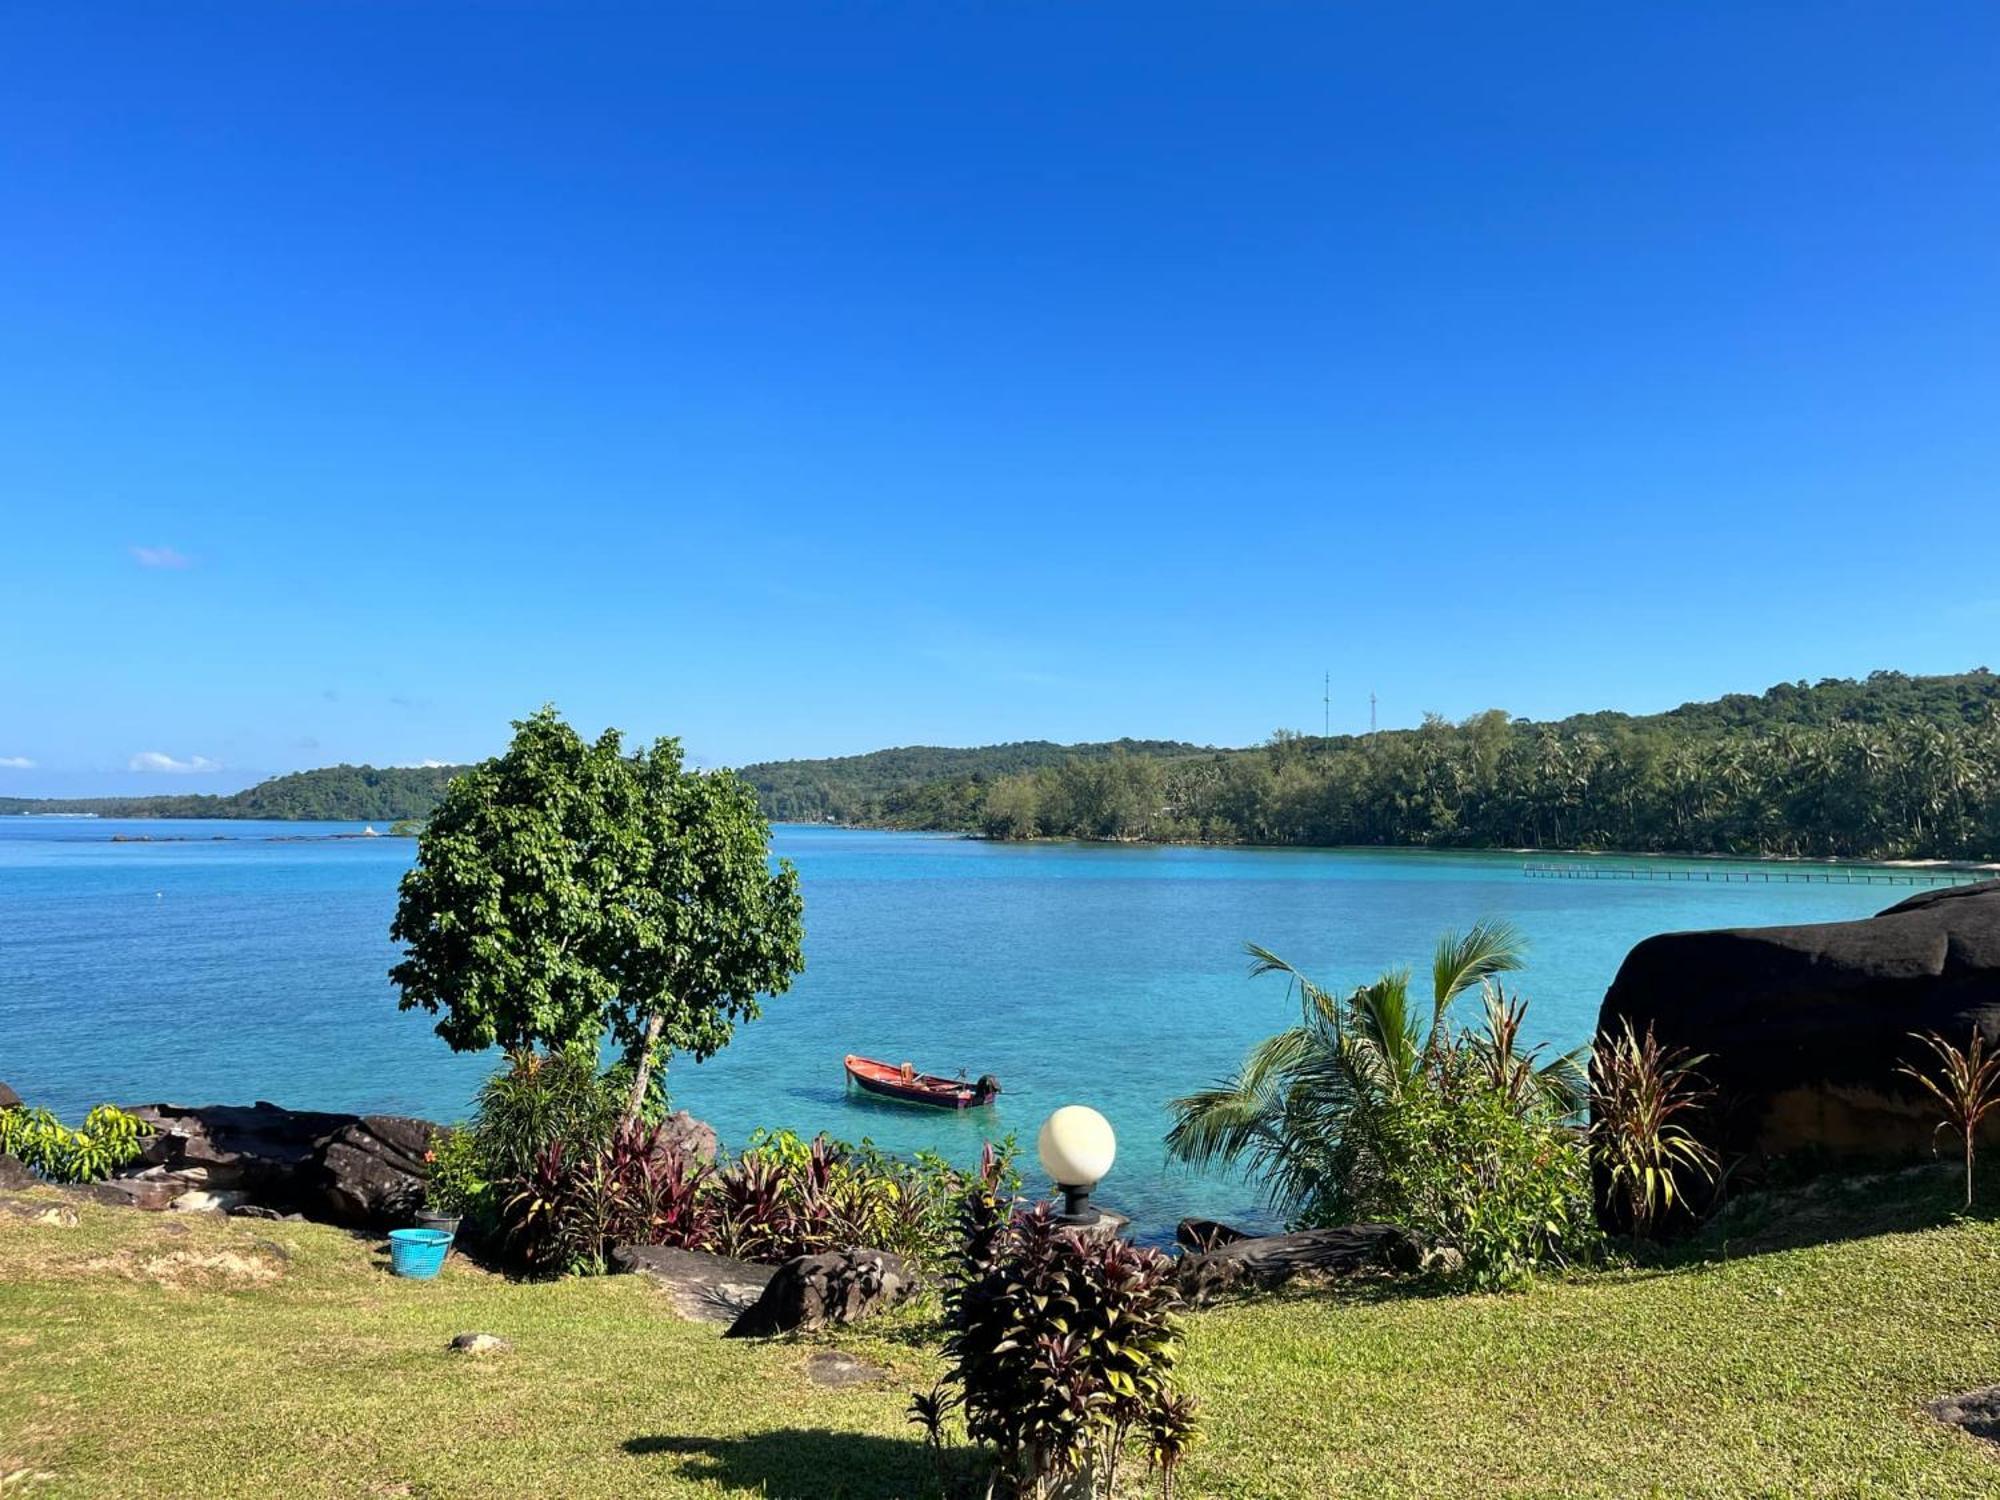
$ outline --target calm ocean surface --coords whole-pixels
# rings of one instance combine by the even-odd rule
[[[673,1067],[674,1101],[714,1123],[729,1144],[765,1124],[971,1157],[985,1136],[1017,1131],[1027,1149],[1050,1108],[1085,1101],[1106,1112],[1120,1136],[1118,1163],[1100,1195],[1156,1235],[1182,1215],[1253,1216],[1255,1196],[1239,1183],[1191,1176],[1163,1161],[1167,1099],[1229,1072],[1252,1041],[1287,1023],[1294,1012],[1281,982],[1245,978],[1244,940],[1270,947],[1332,986],[1357,982],[1392,964],[1424,965],[1438,932],[1491,915],[1512,919],[1529,938],[1529,1031],[1566,1047],[1586,1039],[1604,990],[1629,946],[1650,933],[1691,927],[1833,920],[1874,912],[1911,893],[1880,887],[1524,879],[1519,855],[994,844],[947,837],[784,826],[775,845],[799,867],[806,898],[808,972],[717,1060]],[[329,838],[359,825],[94,820],[0,817],[0,1081],[72,1118],[99,1101],[247,1102],[457,1118],[494,1058],[450,1054],[421,1013],[400,1013],[385,972],[397,955],[386,935],[411,840]],[[995,1109],[954,1117],[866,1100],[845,1090],[840,1059],[847,1051],[1001,1078],[1007,1091]]]

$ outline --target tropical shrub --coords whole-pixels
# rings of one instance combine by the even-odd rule
[[[1468,1049],[1446,1053],[1437,1065],[1434,1086],[1410,1091],[1387,1106],[1360,1115],[1352,1127],[1366,1139],[1364,1155],[1380,1165],[1370,1184],[1369,1217],[1402,1224],[1426,1243],[1456,1252],[1436,1262],[1451,1278],[1489,1289],[1518,1284],[1539,1269],[1590,1258],[1599,1246],[1584,1135],[1555,1112],[1498,1086]]]
[[[595,1273],[603,1270],[612,1245],[622,1243],[704,1249],[712,1243],[713,1212],[704,1192],[712,1170],[681,1152],[662,1127],[624,1121],[600,1147],[576,1146],[558,1139],[546,1146],[503,1207],[507,1242],[531,1268],[547,1273]]]
[[[0,1151],[13,1155],[32,1171],[53,1182],[80,1183],[99,1181],[141,1157],[150,1127],[137,1118],[107,1103],[90,1110],[81,1128],[69,1129],[49,1110],[17,1106],[0,1112]]]
[[[1013,1137],[985,1148],[979,1168],[967,1173],[935,1153],[919,1152],[913,1161],[892,1157],[866,1140],[856,1145],[818,1137],[808,1141],[789,1131],[759,1132],[735,1162],[716,1174],[713,1185],[715,1250],[742,1258],[775,1262],[848,1244],[893,1251],[928,1269],[943,1268],[957,1252],[957,1222],[963,1205],[971,1194],[1018,1188]]]
[[[1194,1434],[1193,1402],[1176,1387],[1174,1371],[1179,1349],[1178,1295],[1171,1261],[1113,1236],[1085,1236],[1064,1226],[1046,1202],[1020,1214],[995,1193],[981,1193],[966,1201],[964,1245],[955,1275],[945,1290],[947,1384],[954,1386],[970,1439],[993,1446],[995,1491],[1012,1496],[1112,1496],[1129,1447],[1137,1444],[1164,1475],[1163,1491],[1170,1492],[1174,1466]],[[937,1390],[913,1399],[912,1415],[939,1448],[950,1395]]]
[[[1683,1176],[1713,1181],[1718,1164],[1713,1152],[1691,1133],[1688,1122],[1706,1103],[1711,1093],[1696,1070],[1707,1057],[1660,1044],[1650,1021],[1643,1036],[1636,1033],[1629,1018],[1621,1018],[1620,1029],[1597,1040],[1590,1062],[1591,1150],[1614,1204],[1636,1238],[1650,1237],[1665,1217],[1685,1201]]]
[[[484,1150],[474,1127],[462,1124],[442,1134],[425,1156],[427,1171],[425,1191],[426,1207],[433,1212],[479,1221],[490,1216],[493,1192]]]
[[[1013,1141],[987,1148],[977,1171],[963,1171],[927,1152],[911,1163],[891,1157],[866,1142],[855,1146],[820,1137],[808,1141],[791,1132],[758,1132],[736,1160],[716,1170],[678,1152],[663,1127],[624,1121],[599,1140],[590,1128],[600,1117],[585,1108],[569,1113],[583,1124],[575,1130],[554,1130],[525,1167],[496,1177],[504,1249],[544,1274],[599,1271],[613,1243],[691,1247],[770,1264],[845,1245],[900,1252],[923,1268],[940,1269],[956,1249],[953,1225],[967,1196],[1019,1184],[1012,1167]],[[483,1144],[487,1114],[468,1131],[467,1155],[490,1163],[498,1151]],[[535,1109],[496,1113],[503,1141],[527,1138],[514,1128],[522,1117],[543,1118]]]
[[[1960,1137],[1964,1161],[1966,1208],[1971,1210],[1974,1200],[1974,1172],[1977,1136],[1984,1119],[2000,1105],[2000,1054],[1987,1054],[1983,1038],[1975,1026],[1965,1049],[1957,1048],[1936,1032],[1910,1035],[1930,1048],[1938,1060],[1938,1073],[1934,1076],[1906,1063],[1897,1070],[1916,1081],[1936,1099],[1945,1112],[1933,1135],[1951,1130]]]
[[[521,1180],[551,1145],[561,1144],[571,1158],[586,1154],[609,1139],[620,1117],[621,1101],[612,1082],[599,1072],[594,1055],[576,1048],[543,1052],[524,1047],[509,1054],[507,1065],[489,1078],[478,1093],[472,1129],[479,1157],[490,1181]]]
[[[1194,1166],[1234,1163],[1260,1181],[1270,1202],[1296,1228],[1372,1220],[1400,1223],[1435,1246],[1457,1252],[1438,1260],[1479,1284],[1501,1284],[1594,1250],[1597,1234],[1589,1212],[1587,1157],[1572,1123],[1585,1091],[1580,1052],[1544,1059],[1543,1049],[1520,1046],[1525,1004],[1500,990],[1497,976],[1520,967],[1518,938],[1505,924],[1481,923],[1465,934],[1444,936],[1433,953],[1429,1005],[1414,1001],[1408,970],[1392,971],[1340,998],[1268,951],[1251,945],[1252,975],[1283,974],[1300,997],[1300,1023],[1255,1046],[1236,1077],[1176,1102],[1169,1152]],[[1476,989],[1484,1003],[1481,1023],[1462,1032],[1451,1023],[1454,1001]]]

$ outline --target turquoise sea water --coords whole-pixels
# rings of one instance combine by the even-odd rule
[[[1423,965],[1439,930],[1492,915],[1513,919],[1529,938],[1529,1031],[1565,1046],[1585,1040],[1618,961],[1638,938],[1673,928],[1842,919],[1875,911],[1910,893],[1876,886],[1528,880],[1517,855],[994,844],[948,837],[783,826],[776,849],[799,866],[806,898],[808,972],[717,1060],[672,1069],[673,1096],[738,1144],[759,1124],[971,1155],[985,1135],[1016,1131],[1030,1151],[1037,1124],[1059,1103],[1087,1102],[1107,1113],[1119,1135],[1119,1160],[1101,1195],[1157,1235],[1183,1214],[1254,1215],[1255,1196],[1239,1183],[1194,1177],[1165,1164],[1160,1143],[1169,1098],[1229,1072],[1247,1046],[1294,1014],[1282,983],[1245,978],[1244,940],[1272,947],[1328,984],[1351,984],[1399,962]],[[451,1055],[421,1015],[396,1010],[387,929],[412,841],[338,838],[359,825],[0,818],[0,1080],[71,1117],[100,1101],[250,1102],[457,1118],[492,1059]],[[995,1109],[955,1117],[872,1101],[845,1090],[840,1059],[850,1050],[941,1072],[996,1073],[1007,1090]]]

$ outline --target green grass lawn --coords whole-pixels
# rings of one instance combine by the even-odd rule
[[[891,1371],[879,1387],[816,1387],[805,1365],[828,1341],[742,1345],[669,1315],[659,1292],[637,1277],[515,1284],[455,1259],[438,1283],[394,1280],[377,1244],[319,1226],[153,1215],[87,1206],[73,1229],[0,1217],[0,1496],[928,1496],[932,1467],[902,1418],[907,1391],[937,1373],[924,1328],[911,1316],[836,1344]],[[1741,1214],[1674,1266],[1577,1276],[1504,1297],[1303,1294],[1193,1316],[1185,1374],[1206,1405],[1208,1436],[1183,1473],[1188,1496],[1967,1496],[2000,1494],[2000,1456],[1923,1413],[1930,1397],[2000,1380],[2000,1225],[1947,1220],[1949,1173],[1811,1191],[1758,1221]],[[451,1335],[477,1329],[512,1339],[513,1352],[476,1361],[445,1353]],[[1887,1223],[1897,1230],[1790,1249],[1805,1215],[1816,1235]]]

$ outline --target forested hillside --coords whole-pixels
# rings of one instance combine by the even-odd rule
[[[919,816],[907,799],[926,788],[978,784],[1001,776],[1079,761],[1096,761],[1122,754],[1164,759],[1216,753],[1207,748],[1177,742],[1128,740],[1065,746],[1046,741],[1027,741],[975,748],[905,747],[840,758],[755,763],[741,767],[738,773],[757,790],[767,817],[789,821],[875,822]]]
[[[374,821],[427,818],[441,798],[446,783],[464,767],[382,767],[341,765],[279,776],[231,795],[197,794],[144,797],[69,799],[0,799],[0,813],[90,813],[105,817],[138,818],[199,818]]]
[[[1255,750],[1159,753],[1103,746],[1010,773],[960,772],[915,785],[865,788],[836,780],[841,762],[820,763],[826,805],[857,821],[980,832],[1001,837],[1061,836],[1298,844],[1410,845],[1964,858],[2000,858],[2000,678],[1983,669],[1958,676],[1919,678],[1897,673],[1780,687],[1647,716],[1602,713],[1539,724],[1492,711],[1455,724],[1433,717],[1417,729],[1326,739],[1281,732]]]
[[[1607,710],[1539,724],[1494,710],[1454,724],[1434,717],[1415,729],[1323,738],[1282,731],[1253,749],[1212,749],[1179,742],[1126,740],[1066,746],[1039,740],[976,748],[907,747],[851,757],[758,763],[741,768],[771,818],[975,832],[1006,838],[1043,836],[1321,845],[1354,844],[2000,859],[2000,678],[1983,669],[1952,676],[1914,677],[1898,673],[1790,684],[1639,717]],[[120,817],[319,818],[384,822],[428,816],[456,768],[336,767],[282,776],[233,795],[0,802],[0,812],[82,811]]]

